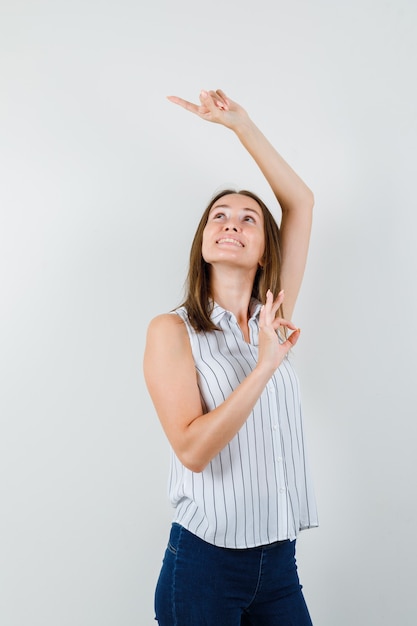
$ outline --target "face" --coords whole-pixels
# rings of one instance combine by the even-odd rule
[[[208,264],[225,263],[256,271],[263,257],[265,245],[263,212],[258,203],[252,198],[237,194],[231,194],[220,197],[211,208],[203,234],[202,253],[204,259]]]

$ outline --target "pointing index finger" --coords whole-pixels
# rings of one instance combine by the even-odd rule
[[[178,105],[187,110],[193,113],[198,114],[199,112],[199,106],[186,100],[176,96],[167,96],[167,99],[171,102]]]

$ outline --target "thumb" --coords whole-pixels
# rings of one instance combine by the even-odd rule
[[[300,336],[301,330],[299,327],[298,329],[294,330],[288,338],[284,345],[287,344],[289,344],[289,349],[291,349],[291,347],[295,346]]]
[[[211,97],[207,91],[203,90],[201,90],[199,96],[200,102],[205,105],[208,106],[208,104],[212,104],[213,102]]]
[[[199,96],[201,104],[211,111],[212,113],[218,110],[225,110],[226,106],[222,102],[217,93],[212,91],[208,92],[202,89]]]

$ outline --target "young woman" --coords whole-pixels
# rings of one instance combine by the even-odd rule
[[[259,167],[274,192],[282,212],[280,228],[263,202],[251,192],[226,190],[213,198],[202,217],[192,245],[186,299],[181,307],[170,313],[158,316],[149,325],[144,361],[145,380],[158,415],[173,450],[169,488],[175,516],[155,595],[156,618],[160,626],[307,626],[312,624],[299,583],[295,558],[295,538],[301,529],[317,526],[316,508],[305,453],[298,382],[287,354],[299,339],[300,330],[290,321],[304,272],[312,219],[313,193],[270,144],[242,107],[219,91],[200,92],[200,105],[173,96],[168,99],[203,119],[223,125],[233,131]]]

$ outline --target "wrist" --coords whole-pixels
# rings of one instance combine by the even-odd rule
[[[268,364],[264,362],[258,362],[254,369],[253,369],[252,373],[258,380],[261,385],[265,386],[270,379],[274,373],[276,368],[272,365]]]
[[[255,135],[258,130],[254,123],[246,113],[245,116],[240,118],[234,125],[232,129],[240,140],[244,143],[244,140],[249,138],[253,135]]]

